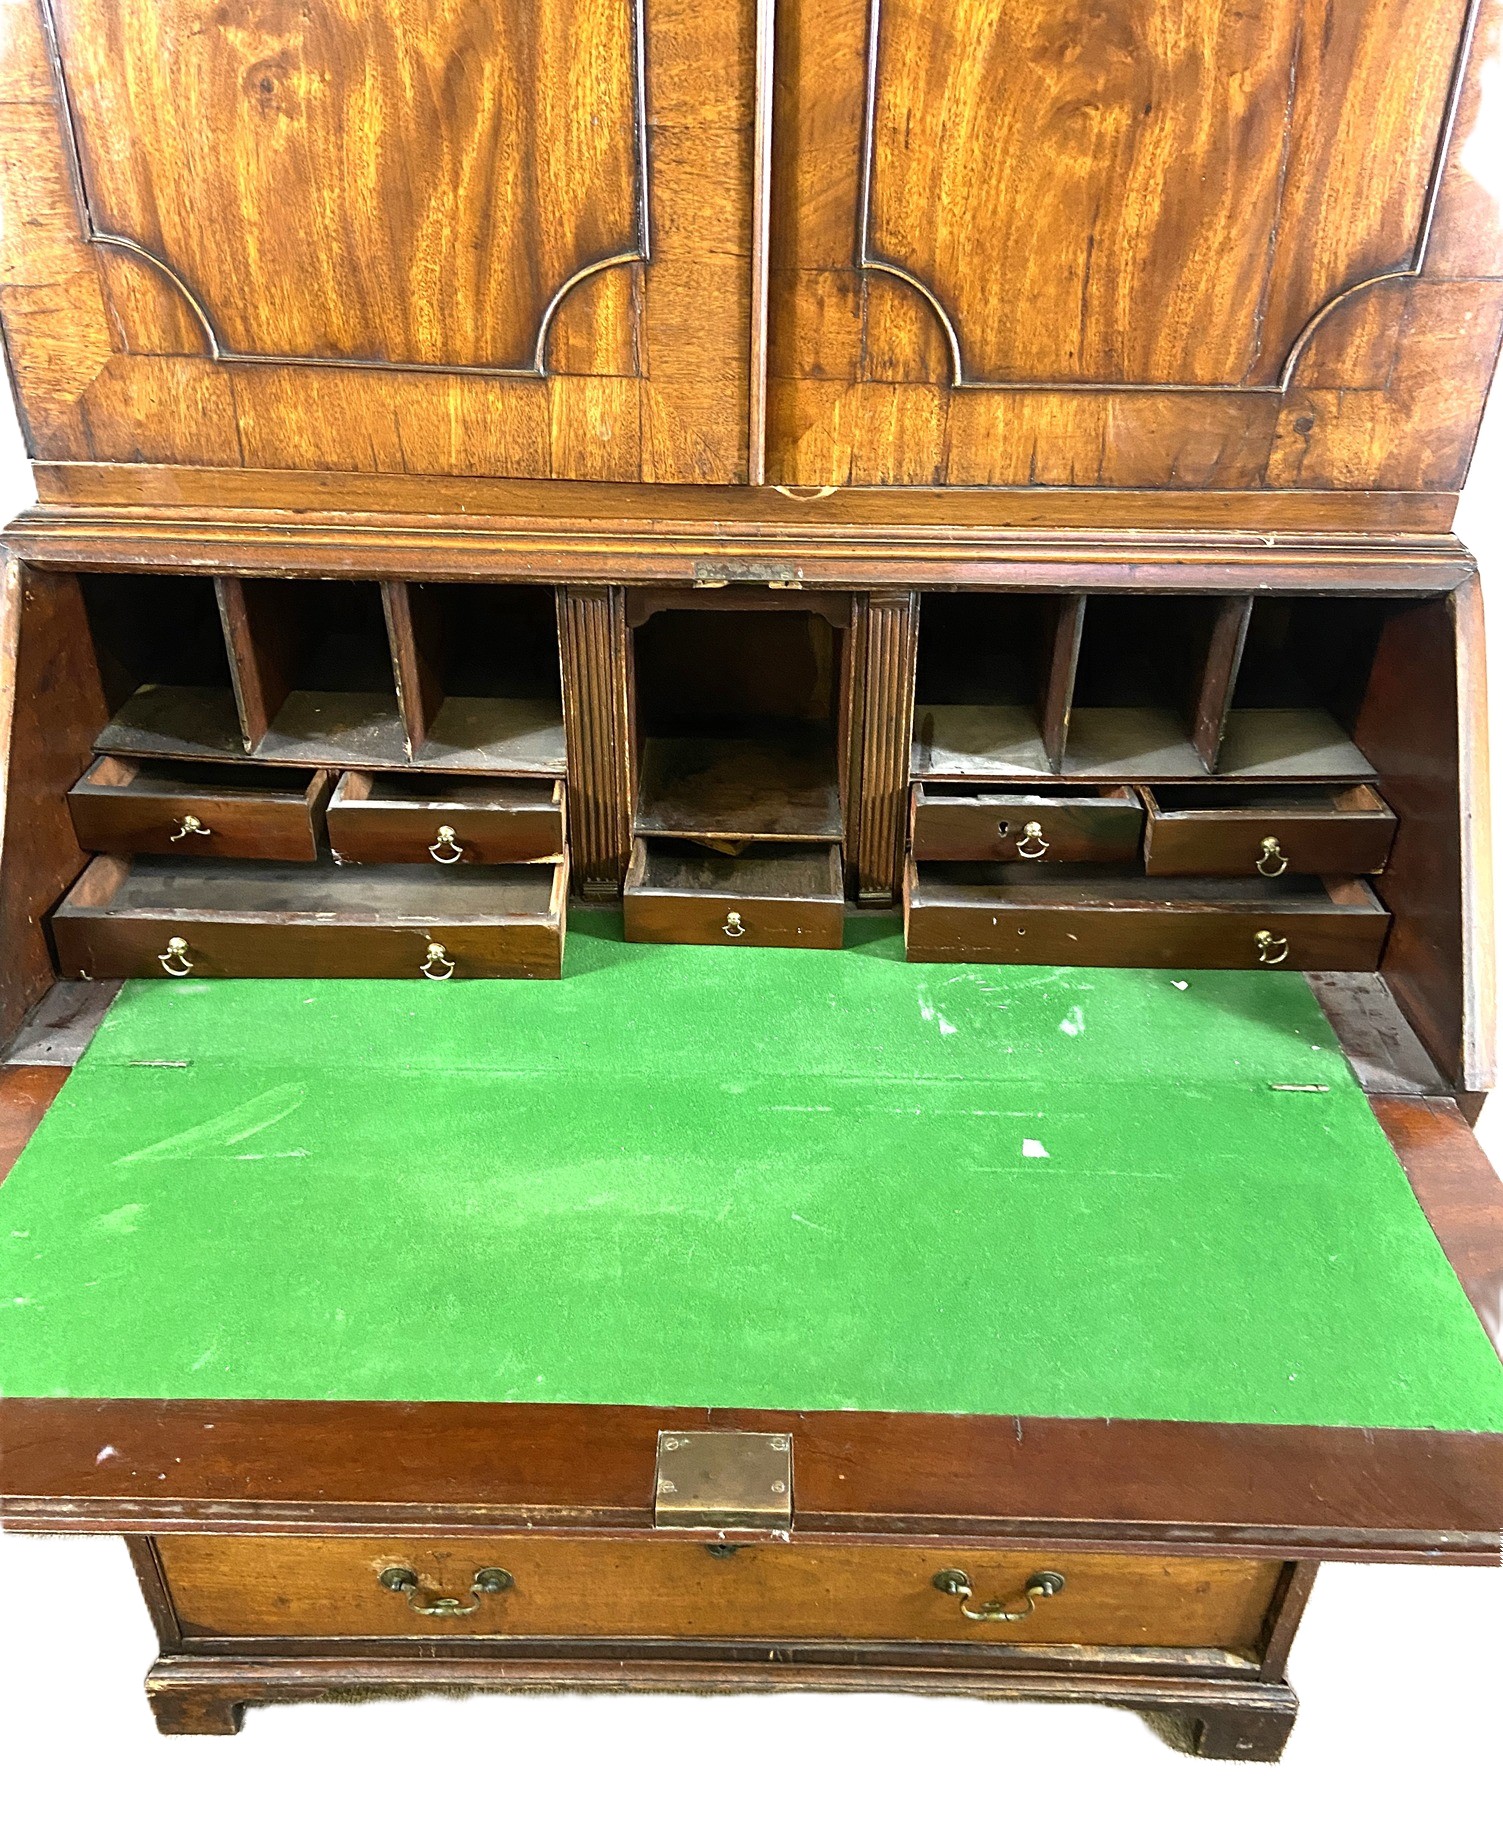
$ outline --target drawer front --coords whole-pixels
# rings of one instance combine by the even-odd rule
[[[448,801],[406,802],[380,798],[350,799],[342,786],[330,804],[327,818],[330,844],[337,860],[354,863],[504,864],[556,860],[563,852],[565,837],[565,803],[563,782],[541,782],[500,791],[492,803]]]
[[[159,788],[139,773],[127,789],[110,779],[125,770],[138,771],[133,762],[101,758],[67,796],[79,846],[91,852],[302,861],[313,861],[317,854],[317,820],[331,781],[328,773],[318,773],[306,793],[294,789],[257,792],[174,788],[166,781]]]
[[[189,1635],[233,1637],[443,1637],[875,1640],[1257,1650],[1282,1565],[1239,1560],[1055,1555],[952,1547],[755,1543],[717,1557],[704,1542],[678,1539],[559,1539],[509,1535],[450,1540],[217,1538],[182,1535],[158,1539],[159,1556],[179,1621]],[[1058,1593],[1029,1600],[1028,1582],[1046,1571],[1064,1580]],[[971,1620],[963,1612],[993,1604],[1026,1616],[1013,1621]],[[936,1576],[969,1585],[971,1595],[940,1590]],[[442,1616],[414,1611],[446,1600],[455,1606]],[[386,1587],[404,1570],[416,1586]],[[503,1572],[483,1580],[491,1591],[476,1591],[482,1570]]]
[[[623,900],[624,929],[627,940],[737,947],[771,946],[837,950],[843,945],[844,904],[792,899],[720,897],[713,898],[665,893],[627,892]]]
[[[54,917],[53,928],[61,973],[66,977],[98,980],[134,978],[410,978],[430,970],[429,978],[558,978],[562,969],[563,921],[521,919],[486,925],[425,926],[231,921],[200,913],[159,916],[92,915],[86,911]],[[175,955],[169,946],[177,939],[185,946]],[[431,957],[434,944],[443,952]]]
[[[1398,820],[1375,793],[1364,788],[1360,795],[1371,800],[1371,808],[1327,811],[1264,809],[1165,810],[1150,791],[1144,793],[1147,815],[1144,849],[1145,871],[1152,876],[1280,877],[1285,874],[1363,875],[1380,873],[1386,865]]]
[[[1279,968],[1296,971],[1372,971],[1378,967],[1390,919],[1380,906],[1369,910],[1291,906],[1208,909],[1201,904],[1139,906],[954,904],[927,895],[916,868],[910,868],[905,907],[907,955],[915,961],[1196,969]]]
[[[1143,835],[1143,810],[1136,793],[1128,789],[1081,797],[982,791],[970,796],[938,794],[921,783],[913,788],[912,851],[917,860],[948,860],[1124,863],[1136,861]]]

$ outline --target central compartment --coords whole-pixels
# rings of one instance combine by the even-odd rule
[[[628,933],[660,940],[838,944],[847,805],[850,710],[850,597],[823,594],[791,601],[777,590],[735,589],[703,601],[681,591],[643,591],[630,599],[637,765],[633,819],[633,862],[627,882]],[[768,899],[788,907],[792,919],[766,917]],[[797,911],[818,904],[819,912],[807,925]],[[763,900],[754,918],[741,901]]]

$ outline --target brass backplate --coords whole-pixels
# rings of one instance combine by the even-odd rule
[[[659,1432],[654,1516],[656,1527],[693,1530],[787,1530],[792,1525],[792,1435],[727,1431]]]

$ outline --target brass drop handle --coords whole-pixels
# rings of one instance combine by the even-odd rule
[[[453,977],[456,967],[456,961],[448,956],[445,945],[435,942],[429,942],[427,949],[426,959],[420,971],[422,975],[431,980],[446,980]]]
[[[732,938],[739,938],[747,935],[748,931],[739,913],[733,910],[728,912],[726,920],[722,928],[725,935]]]
[[[473,1598],[467,1603],[459,1596],[434,1595],[430,1600],[423,1597],[420,1580],[415,1571],[406,1566],[395,1566],[380,1572],[378,1579],[384,1590],[404,1594],[411,1610],[421,1616],[441,1619],[463,1617],[479,1611],[482,1596],[504,1593],[514,1587],[514,1577],[502,1568],[482,1568],[475,1573],[469,1592]]]
[[[166,950],[157,958],[165,973],[174,978],[185,978],[193,972],[195,964],[188,954],[188,943],[180,936],[174,936],[169,939]]]
[[[1018,840],[1017,851],[1020,858],[1032,861],[1041,860],[1052,845],[1045,839],[1041,823],[1037,821],[1030,821],[1024,825],[1023,833]]]
[[[933,1579],[933,1586],[942,1593],[959,1599],[963,1616],[970,1621],[988,1623],[1019,1623],[1033,1616],[1039,1600],[1054,1598],[1065,1590],[1065,1577],[1052,1570],[1038,1572],[1029,1577],[1022,1592],[1022,1606],[1008,1604],[1006,1599],[971,1604],[975,1592],[969,1577],[963,1570],[940,1571]]]
[[[428,852],[439,864],[454,864],[463,857],[463,846],[458,843],[455,829],[449,825],[442,825],[438,828],[436,842],[429,847]],[[450,852],[442,852],[446,847]]]
[[[176,843],[189,836],[211,837],[213,832],[196,815],[189,813],[177,818],[176,831],[169,838],[170,842]]]
[[[1288,959],[1290,952],[1289,940],[1285,937],[1279,936],[1267,930],[1256,932],[1255,939],[1260,964],[1277,967]]]
[[[1289,863],[1276,837],[1269,836],[1262,839],[1259,857],[1256,864],[1258,872],[1267,878],[1277,878],[1287,871]]]

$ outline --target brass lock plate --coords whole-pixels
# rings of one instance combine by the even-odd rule
[[[663,1431],[658,1434],[654,1520],[658,1528],[693,1530],[788,1530],[792,1523],[792,1438],[790,1434],[725,1431]]]

